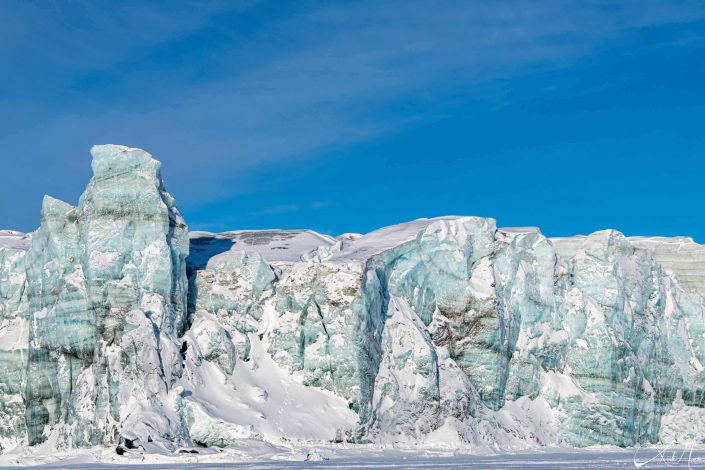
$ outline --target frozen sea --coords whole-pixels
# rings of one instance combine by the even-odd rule
[[[385,455],[363,456],[342,456],[320,461],[287,461],[273,460],[242,462],[196,462],[197,457],[193,457],[190,462],[146,463],[134,461],[130,464],[118,463],[82,463],[74,461],[26,468],[69,469],[104,469],[137,468],[141,470],[163,470],[175,468],[196,469],[221,469],[228,468],[253,470],[258,469],[343,469],[347,468],[362,469],[466,469],[470,468],[493,469],[625,469],[633,468],[652,469],[660,468],[679,469],[705,469],[705,450],[676,450],[632,449],[623,451],[594,451],[537,453],[487,456],[466,455],[446,456],[405,455],[395,452]],[[0,467],[6,469],[18,467]]]

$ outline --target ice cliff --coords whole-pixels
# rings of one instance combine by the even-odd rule
[[[143,150],[107,145],[92,148],[94,175],[76,207],[46,196],[43,202],[40,227],[31,234],[0,231],[0,442],[4,449],[29,446],[69,448],[106,445],[171,453],[181,447],[224,447],[242,438],[275,442],[359,442],[482,447],[496,449],[549,445],[582,447],[597,444],[625,445],[705,439],[705,377],[705,248],[686,238],[629,238],[610,230],[573,238],[546,238],[535,228],[498,229],[493,219],[470,217],[423,219],[362,234],[345,234],[335,238],[305,230],[238,231],[222,233],[190,232],[161,180],[159,163]]]
[[[82,446],[114,443],[120,439],[147,438],[168,446],[188,441],[188,435],[170,395],[182,374],[181,341],[187,314],[186,258],[188,254],[188,229],[161,181],[160,164],[144,151],[114,146],[93,147],[93,176],[77,207],[46,196],[42,204],[41,224],[28,243],[20,243],[12,236],[2,247],[2,338],[3,352],[8,358],[2,380],[2,400],[9,416],[3,423],[5,438],[16,437],[32,446],[48,439],[59,446]]]

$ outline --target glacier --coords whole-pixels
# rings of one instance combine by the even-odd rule
[[[547,447],[634,446],[655,443],[705,442],[705,247],[686,237],[627,237],[613,229],[569,238],[548,238],[534,227],[502,228],[491,218],[455,216],[416,220],[363,234],[346,233],[335,238],[309,230],[190,232],[161,177],[161,164],[145,151],[116,145],[93,146],[93,176],[76,207],[48,196],[43,199],[39,228],[30,234],[0,230],[0,445],[7,456],[38,449],[111,448],[120,454],[202,452],[260,442],[276,445],[404,445],[497,451]]]

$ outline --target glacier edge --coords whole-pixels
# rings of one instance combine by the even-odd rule
[[[335,238],[305,230],[190,232],[161,178],[160,163],[143,150],[109,145],[92,148],[94,175],[76,207],[46,196],[39,229],[34,234],[0,231],[0,439],[4,451],[39,446],[68,449],[91,446],[115,446],[123,452],[141,451],[171,453],[181,448],[225,447],[250,438],[278,444],[315,442],[435,445],[496,450],[546,446],[636,445],[659,442],[705,441],[703,362],[705,358],[705,247],[685,238],[627,237],[612,229],[570,238],[546,238],[535,228],[497,228],[494,219],[457,216],[415,220],[362,235],[348,233]]]

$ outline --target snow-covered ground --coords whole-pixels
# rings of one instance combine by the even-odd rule
[[[73,456],[54,463],[29,468],[68,469],[100,469],[137,468],[141,470],[162,470],[175,468],[202,469],[234,468],[239,469],[340,469],[344,468],[367,469],[465,469],[470,468],[493,469],[627,469],[634,468],[655,469],[659,468],[680,469],[690,469],[705,468],[705,449],[681,448],[596,449],[568,452],[564,450],[548,450],[543,452],[497,455],[474,455],[457,453],[452,451],[430,450],[422,451],[394,449],[339,449],[323,448],[295,451],[254,443],[250,449],[241,448],[239,452],[249,452],[250,456],[239,455],[235,449],[220,454],[200,455],[187,454],[177,458],[169,458],[152,456],[148,458],[138,455],[123,457],[114,456],[112,460],[99,462],[97,458],[106,459],[107,455],[98,454]],[[0,469],[17,468],[2,465]]]
[[[243,251],[258,253],[271,262],[297,262],[301,260],[302,255],[322,246],[329,246],[335,244],[335,239],[315,232],[311,230],[275,230],[241,231],[231,231],[216,234],[202,231],[192,231],[188,234],[191,241],[191,248],[190,259],[197,266],[204,264],[207,260],[220,253],[227,251]]]
[[[9,248],[19,250],[28,250],[31,245],[31,234],[26,234],[21,232],[9,230],[0,230],[0,247],[5,248]]]

